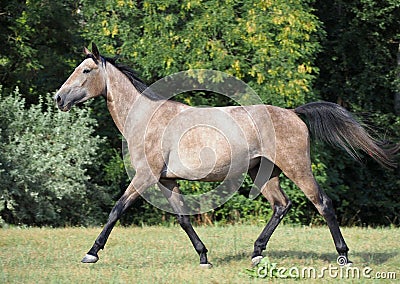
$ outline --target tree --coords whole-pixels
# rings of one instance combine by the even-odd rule
[[[400,70],[400,44],[399,42],[397,57],[397,67],[398,71],[397,80],[397,89],[395,95],[395,103],[394,101],[395,114],[400,115]]]
[[[0,41],[2,45],[0,52],[0,81],[6,91],[12,92],[17,85],[21,91],[27,98],[29,103],[37,102],[38,94],[43,95],[54,90],[59,87],[70,71],[75,65],[78,58],[76,51],[82,49],[79,31],[76,2],[67,0],[59,1],[39,0],[33,1],[18,0],[14,1],[0,1]]]
[[[212,0],[206,1],[178,1],[174,0],[137,2],[128,0],[99,2],[88,0],[82,0],[81,12],[85,23],[83,35],[87,40],[96,42],[105,53],[121,56],[141,73],[144,78],[151,82],[180,71],[191,69],[212,69],[222,71],[242,79],[257,91],[265,102],[286,107],[291,107],[304,103],[307,97],[312,97],[312,83],[318,71],[312,63],[319,48],[320,22],[312,13],[307,1],[298,0],[276,1],[235,1],[231,0],[221,1]]]
[[[398,91],[398,67],[397,58],[400,36],[399,29],[400,5],[399,1],[391,0],[380,1],[370,0],[345,1],[336,0],[334,1],[319,1],[315,2],[316,13],[324,25],[327,35],[322,42],[323,50],[319,55],[316,62],[320,70],[320,75],[317,79],[315,88],[322,99],[339,103],[353,111],[373,129],[377,129],[375,136],[380,138],[384,141],[391,141],[398,144],[400,135],[400,117],[395,114],[395,106],[394,101],[396,90]],[[400,171],[384,169],[366,157],[361,165],[351,160],[340,151],[325,148],[321,150],[324,164],[331,165],[328,169],[328,190],[337,206],[339,218],[343,223],[363,225],[384,224],[399,224],[399,210],[400,196],[398,192],[400,185]]]
[[[366,111],[382,111],[386,113],[393,113],[394,104],[393,100],[396,87],[398,45],[400,38],[399,26],[400,8],[400,1],[392,0],[379,1],[371,0],[346,1],[337,0],[328,2],[317,1],[315,5],[318,17],[323,21],[328,36],[322,43],[324,47],[323,52],[319,55],[317,63],[321,71],[316,86],[323,98],[349,106],[354,104]]]

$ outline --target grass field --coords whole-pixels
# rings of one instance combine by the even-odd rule
[[[267,283],[269,279],[251,278],[244,273],[246,268],[250,268],[250,259],[253,243],[261,230],[262,226],[239,225],[222,227],[217,226],[201,227],[196,229],[209,250],[209,260],[215,266],[210,270],[199,269],[198,257],[184,232],[178,227],[132,227],[128,228],[118,227],[114,229],[105,250],[99,252],[100,260],[95,264],[81,264],[80,260],[90,247],[101,228],[68,228],[64,229],[36,228],[18,228],[0,229],[0,283],[186,283]],[[268,249],[269,259],[280,267],[291,268],[292,275],[306,267],[313,267],[318,272],[325,267],[337,267],[335,250],[327,227],[319,227],[315,228],[282,226],[277,229],[270,242]],[[367,274],[373,278],[380,272],[382,276],[400,279],[400,229],[396,228],[374,229],[344,228],[343,233],[351,250],[350,255],[355,267],[361,271],[361,282],[379,283],[383,280],[362,278],[362,270],[369,266],[372,270]],[[321,283],[321,279],[283,279],[273,278],[274,283],[309,282]],[[326,271],[323,281],[330,282],[337,282],[340,275],[335,279]],[[360,282],[349,275],[351,279],[340,280],[349,283]],[[396,281],[392,279],[383,281],[388,283]]]

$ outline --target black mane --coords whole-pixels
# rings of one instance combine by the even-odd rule
[[[139,92],[152,100],[164,100],[166,99],[157,94],[150,88],[148,88],[148,85],[144,82],[137,76],[135,71],[129,67],[125,65],[117,63],[115,59],[111,58],[104,58],[106,62],[110,63],[125,75],[133,85]]]
[[[146,90],[148,86],[147,86],[145,82],[137,76],[135,71],[129,67],[125,65],[117,63],[116,60],[117,59],[104,57],[105,61],[112,64],[115,67],[125,75],[139,92],[142,93]]]
[[[105,65],[107,62],[111,64],[124,74],[129,80],[132,84],[139,92],[152,100],[164,100],[166,99],[156,93],[150,88],[148,88],[148,85],[142,80],[137,76],[135,71],[129,67],[125,65],[117,63],[115,58],[104,57],[100,56]],[[89,55],[86,57],[94,59],[97,64],[97,60],[93,56]]]

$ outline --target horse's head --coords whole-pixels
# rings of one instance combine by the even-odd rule
[[[93,42],[92,47],[92,53],[86,48],[83,50],[87,57],[74,71],[56,94],[54,98],[60,110],[65,111],[69,111],[73,105],[101,95],[106,95],[106,84],[105,61],[100,55],[96,46]]]

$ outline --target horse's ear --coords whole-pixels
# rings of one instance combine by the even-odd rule
[[[100,60],[100,54],[98,49],[95,43],[92,42],[92,53],[97,60]]]
[[[90,55],[91,53],[85,46],[83,51],[86,56]]]

